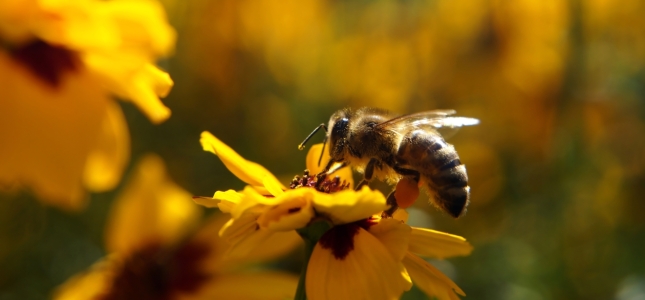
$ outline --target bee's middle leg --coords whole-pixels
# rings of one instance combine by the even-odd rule
[[[356,187],[355,190],[359,190],[365,185],[369,184],[369,182],[372,178],[374,173],[374,168],[381,165],[380,161],[376,159],[371,159],[368,163],[365,169],[363,178]]]

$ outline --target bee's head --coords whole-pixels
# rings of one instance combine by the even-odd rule
[[[343,160],[346,144],[346,139],[349,134],[349,130],[350,110],[345,109],[335,112],[330,118],[329,125],[329,129],[327,137],[327,141],[329,142],[329,153],[331,157],[334,161],[341,161]]]

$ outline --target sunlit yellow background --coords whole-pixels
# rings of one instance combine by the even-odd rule
[[[110,192],[92,194],[85,210],[70,212],[42,204],[30,193],[2,194],[0,204],[0,299],[39,299],[48,297],[53,289],[106,254],[105,229],[112,202],[125,186],[138,159],[150,151],[163,157],[172,180],[191,194],[211,196],[214,191],[244,187],[213,155],[201,151],[199,134],[207,129],[248,159],[259,162],[286,181],[303,171],[306,153],[296,147],[315,126],[327,121],[332,112],[344,107],[376,106],[400,113],[452,108],[460,115],[478,118],[482,124],[460,130],[451,140],[468,170],[472,195],[467,215],[456,221],[428,205],[424,195],[411,210],[412,222],[466,237],[476,248],[471,256],[435,263],[469,295],[466,299],[643,299],[645,295],[645,62],[645,2],[637,0],[616,1],[602,0],[488,0],[335,1],[315,0],[164,0],[169,20],[178,33],[174,56],[158,63],[176,82],[165,103],[172,111],[171,118],[156,126],[130,103],[120,101],[130,130],[131,158],[119,186]],[[275,264],[277,268],[298,272],[299,260],[284,259]],[[424,299],[422,293],[413,289],[404,299]]]

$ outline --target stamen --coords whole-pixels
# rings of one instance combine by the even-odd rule
[[[325,174],[310,175],[309,170],[305,170],[302,177],[296,175],[291,182],[290,187],[292,189],[303,187],[312,187],[321,192],[328,193],[333,193],[349,188],[349,184],[345,180],[341,180],[339,176],[336,176],[331,179]]]

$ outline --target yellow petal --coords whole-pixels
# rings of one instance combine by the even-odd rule
[[[326,215],[336,224],[341,224],[348,223],[367,218],[377,213],[381,212],[387,208],[385,197],[378,191],[372,190],[365,186],[358,192],[351,190],[345,190],[332,194],[317,193],[315,198],[313,199],[316,212]]]
[[[253,188],[251,186],[247,186],[242,192],[243,197],[241,199],[239,203],[232,208],[230,213],[233,218],[239,218],[245,214],[254,214],[256,217],[268,209],[268,206],[270,206],[278,204],[280,200],[276,197],[268,197],[263,195],[259,193]]]
[[[238,273],[221,275],[206,283],[204,287],[199,290],[195,293],[179,299],[228,299],[255,300],[259,299],[276,300],[292,299],[295,293],[298,281],[298,277],[294,275],[282,272],[270,271],[260,271],[262,272],[244,273]]]
[[[158,97],[165,97],[169,92],[174,83],[168,74],[162,71],[152,64],[147,64],[135,73],[134,73],[126,83],[124,83],[125,93],[120,96],[131,100],[141,111],[145,113],[152,122],[157,124],[162,122],[169,118],[171,114],[170,109],[165,106]]]
[[[39,1],[39,6],[34,11],[31,22],[32,29],[42,39],[55,44],[62,44],[71,49],[84,52],[89,51],[127,55],[131,53],[141,52],[137,55],[151,58],[168,54],[172,50],[175,40],[175,32],[166,20],[164,10],[160,3],[153,1]]]
[[[130,139],[125,118],[119,106],[115,103],[109,103],[106,111],[106,115],[102,125],[102,130],[97,135],[98,139],[94,150],[88,154],[84,172],[84,182],[86,187],[92,191],[99,192],[113,189],[119,182],[125,166],[129,160]]]
[[[139,66],[134,67],[126,66],[122,66],[122,64],[129,64],[115,62],[116,57],[109,57],[95,56],[87,54],[83,57],[85,63],[105,85],[112,93],[124,99],[129,100],[135,104],[153,123],[158,124],[170,117],[171,111],[163,104],[159,98],[167,94],[173,85],[173,81],[167,73],[160,70],[155,66],[149,63],[143,63]]]
[[[324,168],[329,161],[330,157],[327,149],[323,155],[320,165],[318,162],[320,158],[320,154],[323,149],[323,144],[314,144],[310,149],[306,157],[306,164],[307,168],[310,172],[310,174],[314,175],[322,172]],[[346,167],[338,170],[331,175],[340,177],[341,181],[343,180],[349,184],[351,189],[354,186],[353,173],[350,167]]]
[[[219,199],[220,201],[217,206],[222,212],[226,213],[230,213],[235,206],[241,201],[243,195],[233,190],[229,190],[225,192],[218,191],[214,194],[213,199]]]
[[[243,195],[233,190],[229,190],[225,191],[216,191],[212,198],[204,197],[193,197],[193,201],[197,204],[201,205],[208,208],[218,207],[222,212],[229,213],[241,200],[242,196]]]
[[[200,141],[204,150],[216,154],[228,169],[230,171],[241,180],[250,185],[255,186],[263,186],[263,182],[266,180],[279,183],[276,177],[259,164],[246,160],[233,150],[210,133],[208,132],[202,132]],[[280,184],[281,190],[286,189]]]
[[[168,74],[158,69],[153,63],[160,56],[166,55],[172,50],[175,39],[175,32],[168,23],[162,6],[154,1],[41,1],[28,22],[21,26],[31,26],[35,36],[51,44],[61,45],[79,54],[86,69],[102,81],[101,87],[122,98],[130,100],[136,105],[155,123],[162,122],[170,116],[170,110],[158,99],[167,95],[173,83]]]
[[[459,300],[457,294],[465,296],[465,294],[455,283],[433,266],[424,260],[415,255],[408,253],[404,258],[403,263],[408,271],[415,285],[430,297],[435,297],[440,300]]]
[[[315,194],[315,190],[308,188],[300,188],[295,190],[291,190],[276,198],[277,205],[270,207],[260,215],[257,221],[261,228],[277,231],[286,231],[293,230],[305,227],[315,215],[312,205],[312,200]]]
[[[275,176],[265,176],[262,181],[264,186],[270,194],[276,197],[281,195],[284,194],[284,188],[282,184],[279,181],[275,180]]]
[[[275,232],[265,239],[254,246],[246,257],[241,257],[237,260],[232,260],[231,263],[252,263],[269,262],[292,252],[303,244],[302,238],[294,231],[289,231],[285,232]]]
[[[388,250],[395,260],[401,261],[405,255],[408,249],[408,244],[410,239],[411,227],[396,219],[389,218],[387,219],[383,219],[375,225],[374,225],[369,228],[369,232],[377,238]]]
[[[429,229],[413,227],[410,239],[409,251],[418,255],[428,257],[439,258],[441,259],[456,256],[463,256],[468,255],[472,252],[473,248],[463,237]]]
[[[368,232],[361,228],[354,237],[354,249],[342,260],[337,259],[330,249],[323,248],[320,243],[315,246],[308,265],[306,279],[306,288],[307,298],[311,300],[326,299],[398,299],[404,291],[408,290],[412,286],[403,270],[400,266],[400,262],[394,259],[382,243]]]
[[[324,152],[320,164],[318,164],[319,158],[320,160],[320,155],[323,149],[323,144],[318,143],[312,146],[309,150],[306,157],[306,166],[311,175],[320,173],[324,168],[330,159],[329,152],[327,151]]]
[[[191,243],[198,244],[214,245],[209,253],[208,257],[203,258],[200,265],[207,274],[222,273],[228,270],[239,269],[240,265],[255,263],[267,262],[289,253],[302,243],[302,240],[295,231],[287,232],[281,232],[271,235],[263,242],[256,245],[250,250],[246,256],[238,256],[234,259],[225,256],[230,246],[225,239],[220,237],[218,233],[230,218],[226,215],[222,214],[216,214],[207,221],[204,225],[200,227],[192,238]]]
[[[169,179],[166,173],[163,162],[156,154],[143,157],[135,169],[133,177],[116,200],[108,217],[108,222],[106,226],[106,242],[108,251],[128,252],[143,244],[152,242],[171,243],[182,237],[186,232],[194,227],[201,217],[202,210],[191,201],[192,196]]]
[[[175,31],[168,23],[166,15],[163,6],[157,1],[112,1],[98,3],[104,3],[103,9],[103,13],[108,15],[119,31],[120,37],[122,41],[121,47],[136,45],[139,49],[143,48],[151,54],[158,56],[163,56],[168,54],[173,50],[176,37]],[[87,37],[84,34],[82,38]]]
[[[201,196],[197,196],[192,198],[194,199],[193,200],[196,204],[201,205],[208,208],[218,207],[221,201],[219,199],[211,198]]]
[[[276,232],[271,230],[261,229],[257,223],[257,216],[252,214],[244,214],[239,218],[229,220],[220,231],[220,237],[230,246],[224,255],[228,259],[236,260],[248,257],[257,247],[271,238]]]

